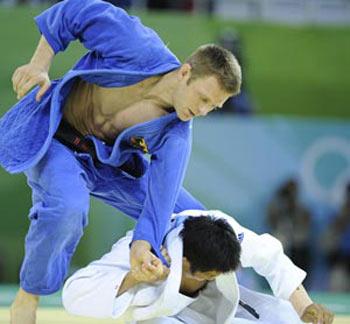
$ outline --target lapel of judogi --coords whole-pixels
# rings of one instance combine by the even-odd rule
[[[217,288],[221,293],[222,297],[218,304],[216,316],[216,322],[225,324],[232,323],[232,319],[233,319],[237,309],[239,300],[239,292],[237,280],[236,276],[234,272],[220,275],[216,280],[216,284]]]

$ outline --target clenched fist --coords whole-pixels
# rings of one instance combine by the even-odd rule
[[[137,240],[132,243],[130,251],[130,256],[131,274],[137,281],[142,282],[153,282],[165,280],[169,273],[169,268],[163,265],[160,259],[155,256],[151,251],[151,246],[147,241]]]
[[[302,316],[301,317],[302,321],[306,323],[321,324],[330,324],[332,323],[334,318],[334,314],[327,309],[322,305],[313,303],[306,308]]]

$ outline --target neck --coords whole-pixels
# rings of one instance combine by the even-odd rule
[[[177,76],[178,70],[174,70],[162,76],[147,95],[148,98],[157,101],[160,106],[164,108],[172,108],[173,106],[173,94],[175,89],[178,82]]]
[[[208,281],[200,281],[190,278],[183,276],[181,282],[180,288],[180,292],[185,295],[191,297],[196,297],[201,290],[207,286]]]

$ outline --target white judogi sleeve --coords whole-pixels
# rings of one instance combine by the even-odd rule
[[[182,267],[182,240],[178,235],[182,228],[182,225],[168,233],[165,245],[172,260],[168,277],[165,281],[153,284],[145,284],[141,283],[130,289],[118,297],[116,296],[123,279],[130,270],[129,251],[129,245],[132,239],[132,232],[114,244],[111,251],[99,260],[93,262],[86,267],[78,271],[66,281],[62,292],[63,305],[68,312],[75,315],[99,318],[114,318],[117,323],[126,323],[164,316],[175,315],[195,300],[179,293],[181,281]]]
[[[292,262],[284,253],[282,245],[279,240],[268,234],[259,235],[252,231],[242,226],[232,217],[220,211],[217,210],[213,211],[185,211],[180,214],[192,216],[209,215],[226,219],[233,229],[241,242],[242,251],[241,254],[241,263],[242,267],[251,267],[259,274],[266,278],[275,296],[287,300],[300,284],[302,283],[306,276],[306,272],[296,266]]]
[[[134,296],[134,291],[132,288],[117,298],[115,297],[124,278],[130,269],[129,260],[129,244],[131,240],[131,232],[126,236],[113,245],[111,252],[105,255],[99,260],[93,262],[86,267],[79,270],[70,277],[65,283],[62,294],[63,305],[68,312],[76,315],[100,318],[118,318],[127,310]]]

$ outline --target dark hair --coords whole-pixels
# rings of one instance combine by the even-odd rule
[[[209,216],[204,216],[194,217],[190,216],[185,220],[183,230],[179,233],[183,240],[183,256],[187,258],[191,266],[191,272],[193,273],[197,271],[204,272],[210,271],[227,272],[233,271],[238,267],[240,260],[241,247],[235,233],[226,220]]]

